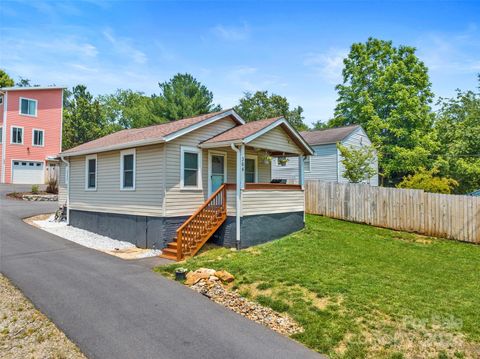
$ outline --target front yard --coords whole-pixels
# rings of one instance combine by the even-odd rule
[[[305,328],[303,333],[294,335],[295,339],[316,350],[335,358],[428,358],[480,358],[480,352],[480,246],[425,237],[413,234],[383,229],[310,215],[307,219],[307,229],[277,241],[240,251],[218,248],[209,250],[185,263],[156,268],[160,272],[170,274],[178,267],[183,266],[192,269],[206,267],[227,270],[236,276],[232,289],[237,289],[246,296],[275,310],[287,312]]]

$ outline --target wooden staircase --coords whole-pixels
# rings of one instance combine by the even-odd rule
[[[167,247],[163,249],[161,257],[173,260],[180,261],[188,257],[194,256],[207,241],[225,221],[227,216],[226,201],[226,184],[222,184],[205,202],[201,207],[177,229],[176,236],[172,242],[168,243]]]

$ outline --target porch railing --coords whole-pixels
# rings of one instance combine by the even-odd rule
[[[176,231],[177,251],[177,261],[181,260],[186,256],[194,256],[206,241],[210,238],[226,219],[227,214],[226,199],[226,184],[222,184],[197,210],[194,214],[187,219]]]

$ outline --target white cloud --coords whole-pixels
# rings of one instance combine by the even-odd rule
[[[322,53],[310,53],[305,56],[304,61],[304,65],[312,69],[315,74],[321,77],[328,82],[332,84],[338,84],[342,79],[343,60],[348,54],[348,50],[344,49],[331,49],[326,52]]]
[[[227,26],[220,24],[212,28],[212,32],[218,37],[224,40],[229,41],[238,41],[247,39],[250,35],[250,29],[245,23],[241,26],[236,27],[232,26]]]
[[[431,71],[438,72],[445,74],[457,74],[474,73],[480,71],[480,35],[475,24],[470,24],[465,31],[457,33],[445,33],[431,32],[423,35],[417,42],[416,46],[418,50],[417,53]]]
[[[137,49],[131,44],[131,40],[127,38],[116,37],[111,29],[107,27],[107,29],[103,31],[103,35],[118,53],[131,58],[135,62],[139,64],[143,64],[147,62],[147,57],[145,53]]]

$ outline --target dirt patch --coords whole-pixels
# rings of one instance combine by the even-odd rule
[[[74,344],[46,317],[42,313],[35,309],[31,302],[28,301],[19,290],[12,285],[5,277],[0,274],[0,357],[4,359],[33,358],[53,358],[84,359],[86,358]]]
[[[410,317],[406,317],[399,320],[395,320],[382,313],[375,313],[377,320],[365,319],[356,321],[361,328],[361,335],[347,334],[334,351],[340,355],[345,352],[347,344],[357,341],[367,344],[368,351],[367,358],[392,358],[398,353],[402,353],[402,358],[408,359],[427,358],[457,358],[476,359],[480,358],[480,344],[470,343],[460,331],[462,325],[461,321],[453,317],[421,319]]]
[[[335,304],[339,305],[342,301],[341,298],[332,298],[327,296],[323,297],[317,295],[316,293],[298,285],[290,286],[266,285],[263,283],[255,283],[246,285],[242,284],[240,287],[240,292],[248,293],[248,296],[254,298],[260,295],[275,298],[281,298],[291,305],[293,305],[296,298],[300,298],[319,309],[324,310],[330,305]]]
[[[24,222],[35,227],[40,228],[35,222],[36,221],[43,221],[49,219],[52,215],[52,213],[48,214],[44,214],[36,215],[36,216],[23,219]]]

